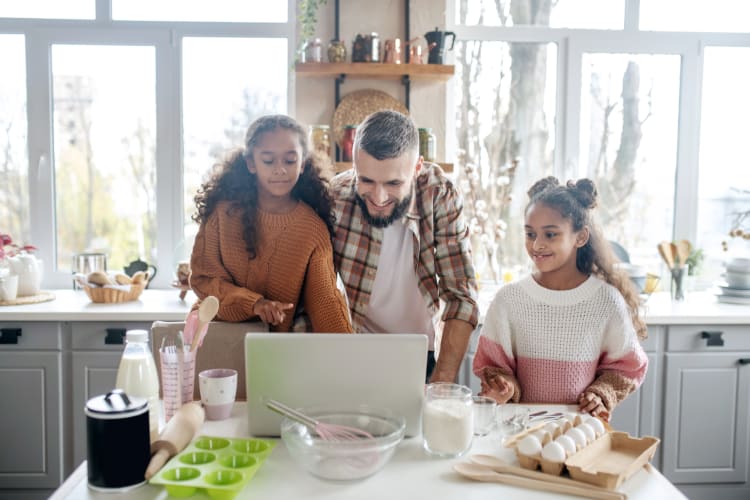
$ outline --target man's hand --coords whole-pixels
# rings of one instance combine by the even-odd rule
[[[294,304],[268,300],[266,299],[259,299],[254,305],[253,312],[263,321],[272,325],[278,325],[283,322],[287,314],[285,311],[291,310],[294,306]]]

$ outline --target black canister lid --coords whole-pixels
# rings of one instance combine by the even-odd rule
[[[87,401],[85,413],[104,418],[121,418],[129,416],[137,415],[148,410],[148,400],[145,398],[129,396],[121,389],[115,389],[105,395],[96,396]]]

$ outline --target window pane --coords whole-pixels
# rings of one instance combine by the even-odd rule
[[[741,229],[746,234],[750,234],[750,162],[747,154],[748,130],[746,119],[750,114],[750,97],[747,91],[750,86],[750,47],[706,47],[705,52],[700,137],[697,243],[706,255],[702,277],[706,284],[718,278],[723,269],[721,265],[724,259],[735,256],[750,257],[750,241],[741,236],[729,237],[731,229]],[[727,243],[727,252],[722,252],[722,241]],[[746,214],[743,221],[739,220],[742,213]]]
[[[213,0],[209,2],[202,0],[112,0],[112,17],[116,20],[175,21],[215,22],[286,22],[288,18],[288,2],[284,1],[250,0]]]
[[[28,181],[27,130],[26,107],[25,41],[23,35],[0,35],[0,51],[3,55],[3,76],[0,80],[0,141],[0,232],[10,234],[15,242],[34,244],[30,239]]]
[[[624,24],[624,0],[456,0],[456,18],[461,25],[506,26],[534,25],[561,28],[604,29],[622,29]]]
[[[59,19],[95,19],[95,0],[25,0],[21,1],[7,1],[0,3],[0,17],[13,18]]]
[[[630,254],[631,262],[646,265],[650,272],[659,272],[660,260],[655,247],[660,240],[670,240],[673,230],[673,211],[677,145],[680,63],[680,57],[675,55],[609,54],[584,54],[582,65],[580,148],[577,178],[588,177],[596,182],[600,198],[596,209],[605,237],[624,246]]]
[[[88,251],[102,251],[108,254],[108,268],[117,269],[138,258],[151,262],[156,261],[155,138],[155,52],[153,47],[87,46],[54,45],[52,49],[52,66],[54,90],[54,125],[57,256],[57,265],[60,270],[70,270],[72,254]]]
[[[190,219],[195,210],[194,197],[207,172],[229,149],[242,146],[245,132],[252,121],[262,115],[272,113],[287,113],[287,74],[289,66],[287,39],[186,38],[183,42],[183,72],[184,192],[185,228],[186,241],[177,258],[187,258],[192,250],[191,239],[198,227]]]
[[[464,197],[467,217],[471,222],[475,265],[481,279],[499,279],[500,268],[524,264],[528,261],[524,251],[522,214],[528,187],[537,179],[552,173],[554,145],[554,128],[556,97],[556,44],[547,44],[467,41],[456,44],[456,76],[453,80],[457,85],[455,89],[458,160],[458,182]],[[517,158],[519,162],[518,169],[509,168]]]
[[[750,3],[746,0],[692,0],[687,2],[683,0],[640,1],[640,30],[665,31],[726,32],[750,32]]]

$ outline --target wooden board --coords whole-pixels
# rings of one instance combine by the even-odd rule
[[[53,292],[44,291],[40,291],[38,294],[30,296],[24,296],[18,297],[13,300],[4,301],[0,301],[0,306],[6,306],[23,305],[32,304],[50,301],[54,300],[56,297]]]

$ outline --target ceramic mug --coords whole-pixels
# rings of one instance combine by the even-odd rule
[[[236,394],[238,373],[237,370],[220,368],[206,370],[199,372],[199,387],[202,405],[204,406],[207,420],[224,420],[230,416],[235,399]]]

